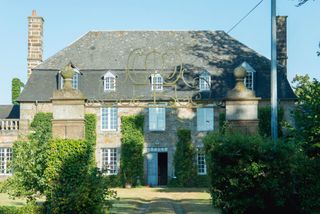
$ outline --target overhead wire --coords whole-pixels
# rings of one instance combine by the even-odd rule
[[[262,0],[256,4],[247,14],[243,17],[226,32],[229,33],[234,29],[246,18],[261,4],[264,0]]]

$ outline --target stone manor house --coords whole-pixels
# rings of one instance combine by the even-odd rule
[[[224,114],[232,127],[248,134],[256,132],[258,123],[257,112],[258,107],[270,105],[270,60],[251,49],[222,31],[90,31],[77,40],[54,55],[43,61],[43,29],[44,19],[33,12],[29,19],[28,44],[28,80],[19,98],[19,105],[0,105],[0,177],[6,177],[12,174],[9,163],[12,158],[12,145],[20,137],[29,134],[29,125],[37,112],[53,112],[53,136],[63,138],[83,138],[84,114],[89,113],[96,114],[97,126],[96,158],[98,167],[109,169],[108,174],[113,175],[119,173],[121,148],[121,116],[144,114],[144,154],[145,182],[150,185],[165,185],[174,175],[173,159],[177,140],[177,129],[184,128],[191,130],[192,142],[197,150],[196,161],[198,175],[207,174],[202,138],[209,132],[219,130],[219,115]],[[289,119],[289,111],[293,106],[296,98],[288,82],[286,73],[287,53],[286,17],[281,15],[277,18],[278,30],[278,96],[280,105],[284,106],[286,119]]]

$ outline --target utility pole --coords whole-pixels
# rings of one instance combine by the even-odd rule
[[[277,51],[276,34],[277,30],[276,21],[276,0],[271,0],[271,110],[272,108],[271,117],[271,133],[273,141],[275,145],[277,144],[278,134],[278,106],[277,99],[278,101],[277,94]]]

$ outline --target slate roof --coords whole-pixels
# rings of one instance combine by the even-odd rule
[[[254,51],[222,31],[98,31],[96,32],[89,32],[73,43],[46,60],[35,68],[24,89],[19,99],[20,102],[33,101],[49,101],[54,91],[59,88],[59,72],[70,60],[80,71],[79,88],[88,99],[111,100],[136,97],[147,100],[151,98],[151,92],[149,82],[150,73],[155,69],[171,70],[175,67],[183,66],[186,71],[185,77],[190,81],[197,77],[201,71],[206,70],[211,74],[212,84],[211,92],[201,92],[200,98],[198,89],[187,87],[181,80],[177,85],[178,97],[196,96],[200,99],[223,99],[229,89],[233,89],[235,81],[233,75],[233,70],[245,61],[256,70],[254,88],[258,97],[270,98],[270,60]],[[283,72],[283,68],[279,65],[278,74],[278,99],[292,99],[296,98]],[[117,88],[115,93],[104,92],[102,76],[109,71],[117,76]],[[146,83],[141,85],[135,84],[131,81],[125,81],[128,69],[134,81]],[[174,94],[173,87],[164,87],[165,96],[169,97]],[[165,62],[160,60],[165,56]],[[168,55],[160,55],[164,53]]]
[[[20,109],[18,105],[0,105],[0,119],[19,119],[20,115]]]

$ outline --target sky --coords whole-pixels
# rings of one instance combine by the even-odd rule
[[[31,15],[32,9],[36,10],[38,15],[43,17],[45,21],[44,30],[44,59],[46,59],[73,42],[90,30],[222,30],[227,31],[261,0],[147,0],[56,0],[52,1],[36,0],[23,1],[15,0],[0,0],[0,49],[0,104],[11,104],[11,80],[15,77],[20,78],[23,82],[27,82],[27,17]],[[311,1],[300,7],[296,7],[297,0],[277,0],[277,15],[288,15],[288,79],[290,83],[294,76],[306,74],[313,78],[320,79],[320,58],[316,55],[320,38],[319,22],[320,18],[320,0]],[[247,18],[230,33],[231,36],[270,59],[271,36],[270,15],[270,0],[264,0]]]

